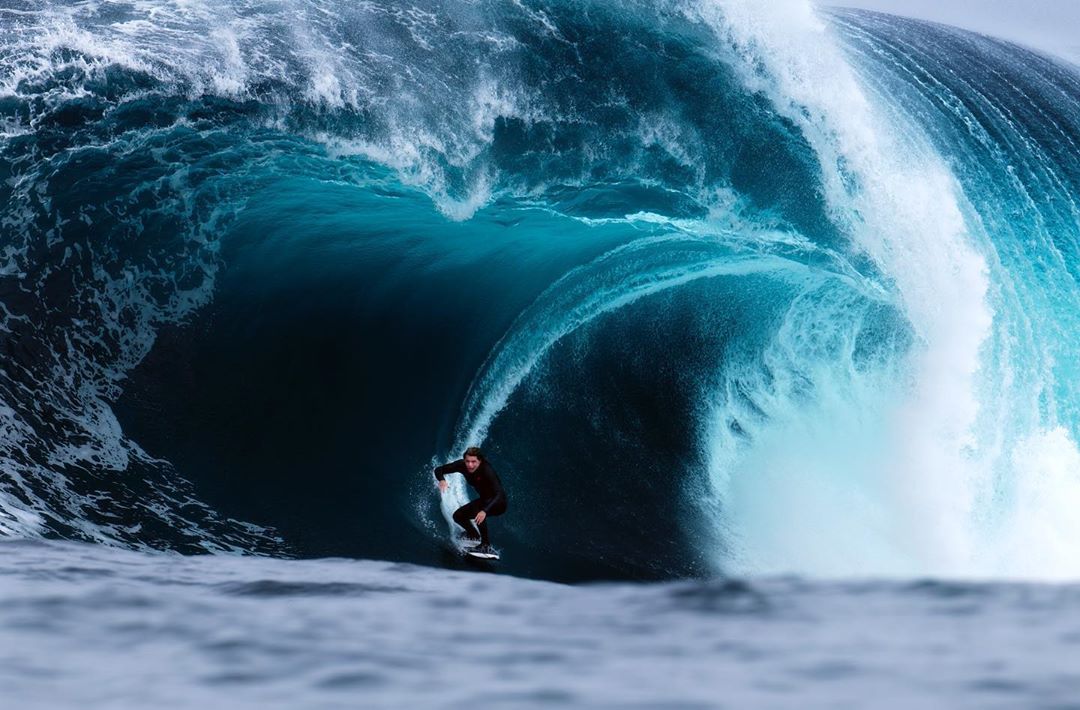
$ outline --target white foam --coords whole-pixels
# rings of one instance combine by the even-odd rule
[[[888,277],[918,340],[909,362],[909,390],[888,415],[891,441],[883,442],[879,456],[842,463],[811,444],[786,480],[790,484],[800,470],[809,478],[847,476],[856,481],[886,480],[876,486],[881,497],[859,510],[835,495],[789,501],[789,514],[807,514],[806,505],[820,506],[813,517],[825,521],[834,515],[854,519],[874,508],[888,507],[896,523],[890,535],[891,545],[860,548],[858,525],[822,544],[850,551],[851,573],[894,568],[894,563],[912,564],[922,572],[939,574],[971,572],[973,544],[972,516],[977,487],[985,477],[968,455],[979,404],[975,394],[975,376],[981,366],[980,355],[993,316],[987,305],[987,270],[983,257],[974,250],[957,202],[958,187],[945,166],[926,146],[903,144],[888,121],[870,104],[810,3],[794,0],[765,3],[734,0],[696,3],[686,10],[707,22],[738,57],[747,87],[766,94],[781,113],[799,126],[820,159],[827,203],[858,249],[871,256]],[[772,541],[771,560],[790,571],[815,572],[807,554],[817,543],[812,536]],[[845,474],[833,470],[833,465],[862,469]],[[879,403],[866,402],[866,413],[876,412]],[[890,562],[883,547],[899,550]]]
[[[788,438],[762,435],[761,449],[738,455],[737,444],[719,432],[714,440],[714,474],[722,505],[743,507],[729,533],[745,553],[736,562],[745,570],[840,574],[882,573],[955,575],[1020,574],[1052,578],[1080,576],[1080,563],[1075,552],[1076,527],[1065,512],[1075,497],[1076,444],[1061,430],[1033,435],[1010,452],[1000,450],[1002,428],[1019,424],[1009,402],[993,393],[1019,362],[986,364],[994,313],[990,301],[992,245],[964,219],[965,198],[949,169],[917,131],[870,102],[809,1],[789,0],[767,3],[732,0],[683,5],[686,12],[711,24],[720,42],[733,48],[747,86],[768,96],[778,110],[796,124],[818,155],[831,215],[890,279],[895,298],[910,322],[916,341],[894,386],[862,387],[858,399],[840,407],[823,400],[800,414],[796,400],[774,403],[777,426]],[[873,418],[879,418],[874,448],[853,446],[850,456],[837,455],[837,436],[860,437]],[[999,503],[994,492],[1004,479],[1015,489],[1005,530],[993,519]],[[859,380],[841,371],[819,372],[819,389],[857,385]],[[799,417],[822,417],[829,425],[820,427]],[[762,478],[755,482],[735,481],[745,474]],[[999,431],[986,430],[986,421],[996,422]],[[794,446],[799,452],[789,456],[781,449]],[[761,453],[767,445],[779,453]]]

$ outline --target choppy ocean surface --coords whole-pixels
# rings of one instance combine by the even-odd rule
[[[0,543],[0,683],[7,708],[310,708],[404,707],[907,708],[1080,708],[1080,587],[1073,585],[907,581],[814,581],[792,578],[572,585],[371,560],[290,560],[129,552],[82,544],[20,541]]]

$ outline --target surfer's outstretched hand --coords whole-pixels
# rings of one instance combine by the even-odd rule
[[[437,482],[440,492],[444,493],[448,488],[448,484],[445,480],[441,480]]]
[[[481,524],[486,519],[487,513],[481,509],[477,514],[474,520],[477,525]]]

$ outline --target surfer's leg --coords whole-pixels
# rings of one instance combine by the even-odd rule
[[[469,539],[477,539],[478,537],[473,520],[478,512],[482,509],[481,501],[475,500],[458,508],[453,515],[454,521],[463,528],[465,537]],[[485,525],[481,524],[481,539],[486,542]]]

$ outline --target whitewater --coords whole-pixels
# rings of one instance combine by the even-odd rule
[[[24,706],[214,706],[461,705],[831,706],[1070,707],[1080,683],[1067,661],[1076,641],[1080,480],[1080,76],[1075,65],[1026,47],[949,26],[797,1],[640,0],[615,6],[599,2],[53,1],[0,2],[0,608],[0,626],[10,638],[3,683]],[[481,445],[508,489],[510,510],[490,524],[503,558],[496,569],[471,565],[453,548],[451,512],[470,497],[460,479],[440,498],[430,468]]]

